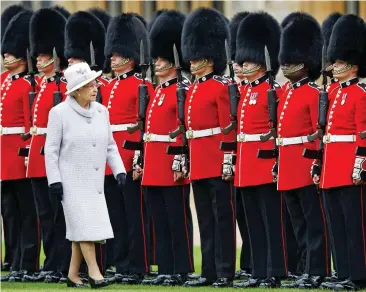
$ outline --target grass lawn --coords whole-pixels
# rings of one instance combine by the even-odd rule
[[[68,291],[72,291],[71,289],[66,287],[66,284],[62,284],[28,283],[11,283],[5,282],[1,284],[1,291],[13,291],[36,292],[41,292],[45,291],[50,292],[56,291],[59,292]],[[188,290],[201,291],[217,291],[216,289],[209,287],[198,288],[194,288],[172,287],[166,288],[159,286],[155,287],[153,286],[131,285],[125,285],[115,284],[102,289],[105,290],[115,290],[132,292],[135,291],[174,291],[178,292],[183,291],[187,292]],[[195,265],[196,273],[200,273],[201,267],[201,255],[199,247],[195,247],[194,254]],[[290,291],[292,292],[297,290],[293,289],[270,289],[271,292],[279,291],[284,292]],[[251,292],[258,292],[264,289],[250,289]],[[238,289],[231,288],[230,289],[226,289],[223,291],[238,291]],[[240,250],[238,250],[237,255],[237,263],[239,262]],[[41,258],[41,262],[43,262],[44,256],[42,251]],[[89,290],[87,289],[81,289],[84,290]],[[314,291],[319,291],[317,290],[311,290]]]

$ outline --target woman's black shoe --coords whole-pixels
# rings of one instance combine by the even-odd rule
[[[67,282],[66,280],[67,286],[67,287],[72,288],[87,288],[88,286],[84,284],[81,284],[75,283],[72,281],[67,277]]]
[[[92,279],[89,275],[88,280],[90,285],[92,289],[96,289],[108,286],[109,285],[113,283],[109,282],[107,279],[97,280]]]

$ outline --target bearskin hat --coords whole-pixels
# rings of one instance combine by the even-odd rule
[[[60,67],[63,68],[67,67],[67,61],[64,56],[64,36],[65,32],[66,18],[62,14],[55,10],[51,8],[42,8],[35,12],[31,18],[30,27],[30,42],[31,52],[32,56],[36,58],[39,54],[44,54],[53,55],[53,48],[56,48],[56,53],[60,60]]]
[[[226,64],[225,39],[230,43],[230,35],[228,26],[221,13],[213,9],[207,8],[199,8],[188,15],[183,26],[182,39],[182,53],[184,61],[188,63],[192,60],[199,59],[209,59],[213,61],[214,65],[214,73],[220,75],[226,70]]]
[[[65,9],[64,7],[57,5],[50,8],[54,9],[60,13],[61,13],[67,20],[70,15],[70,12]]]
[[[150,52],[151,58],[156,58],[161,57],[165,59],[174,64],[173,44],[175,44],[178,51],[181,66],[186,70],[188,69],[183,62],[181,55],[181,35],[185,18],[185,16],[180,12],[173,10],[168,10],[160,15],[156,20],[149,33],[150,43]]]
[[[247,61],[265,65],[265,57],[264,48],[267,47],[271,60],[271,66],[274,74],[277,74],[279,68],[278,57],[281,32],[279,22],[266,12],[259,12],[257,13],[251,13],[240,22],[238,29],[236,41],[237,47],[235,60],[238,64],[242,64]]]
[[[240,23],[245,17],[249,15],[249,12],[240,12],[236,14],[235,14],[229,24],[229,28],[231,37],[231,45],[230,43],[231,51],[231,59],[234,60],[235,60],[236,48],[236,39],[238,28]]]
[[[88,9],[88,12],[92,14],[100,20],[103,24],[105,28],[105,31],[107,31],[108,26],[111,19],[111,17],[109,13],[105,10],[97,7],[92,8]]]
[[[360,67],[358,72],[360,77],[364,77],[366,74],[366,28],[364,20],[357,15],[345,15],[340,17],[334,26],[329,42],[327,53],[327,57],[330,62],[333,63],[338,59]]]
[[[29,40],[29,27],[32,16],[32,12],[28,10],[24,10],[15,15],[9,22],[2,38],[2,42],[1,46],[3,55],[6,53],[13,55],[18,58],[26,59],[26,50],[30,47]]]
[[[280,42],[280,46],[279,61],[281,65],[286,64],[299,64],[304,63],[308,68],[308,76],[311,81],[315,80],[320,76],[321,66],[321,58],[323,42],[323,39],[320,26],[316,20],[309,15],[304,15],[306,16],[297,17],[288,23],[283,29]]]
[[[133,15],[133,13],[124,13],[118,16],[113,17],[108,27],[104,52],[106,58],[110,58],[113,53],[119,53],[121,56],[134,59],[137,67],[140,63],[140,43],[142,39],[144,46],[145,60],[150,60],[148,38],[147,31],[140,20]]]
[[[5,9],[1,15],[1,41],[3,37],[8,24],[14,16],[21,12],[25,10],[25,9],[23,6],[19,5],[11,5]]]
[[[149,23],[148,22],[147,29],[149,33],[156,19],[164,12],[168,11],[168,9],[161,9],[156,11],[155,11],[151,18],[150,22]]]
[[[105,36],[106,32],[103,23],[91,13],[84,11],[78,11],[70,16],[66,23],[65,34],[65,41],[64,54],[67,59],[71,57],[82,59],[90,64],[91,60],[90,49],[90,42],[92,41],[94,49],[96,63],[99,68],[103,68],[105,58],[104,54]]]
[[[325,46],[328,47],[329,42],[332,31],[334,26],[337,21],[342,15],[341,13],[336,12],[331,14],[323,21],[322,26],[322,28],[321,26]]]
[[[144,17],[137,13],[133,13],[135,17],[139,19],[142,23],[144,26],[146,30],[148,25],[146,19]]]
[[[282,21],[280,25],[281,27],[281,29],[283,29],[289,24],[295,20],[303,19],[304,18],[308,18],[313,19],[313,18],[310,14],[303,12],[298,11],[296,12],[291,13],[285,17]]]

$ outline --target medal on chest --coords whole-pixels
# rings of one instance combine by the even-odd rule
[[[165,94],[163,94],[159,97],[158,106],[161,106],[163,103],[165,98]]]
[[[252,93],[251,92],[249,103],[251,105],[255,105],[257,102],[257,98],[259,94],[256,92]]]
[[[347,93],[344,93],[342,96],[341,105],[344,105],[346,101],[347,95]]]

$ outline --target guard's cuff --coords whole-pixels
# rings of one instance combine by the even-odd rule
[[[232,153],[224,153],[224,159],[222,165],[222,174],[227,176],[231,176],[234,175],[235,171],[235,166],[234,168],[236,161],[236,155]]]
[[[183,172],[183,167],[185,166],[186,160],[186,156],[184,155],[175,155],[173,161],[172,166],[172,170],[178,172]]]
[[[139,166],[141,166],[141,161],[142,163],[141,158],[140,151],[138,150],[136,150],[134,154],[133,161],[133,170],[137,170],[136,169],[137,164]]]
[[[365,160],[366,162],[366,157],[360,156],[356,156],[352,176],[353,179],[359,180],[366,181],[366,165]]]

